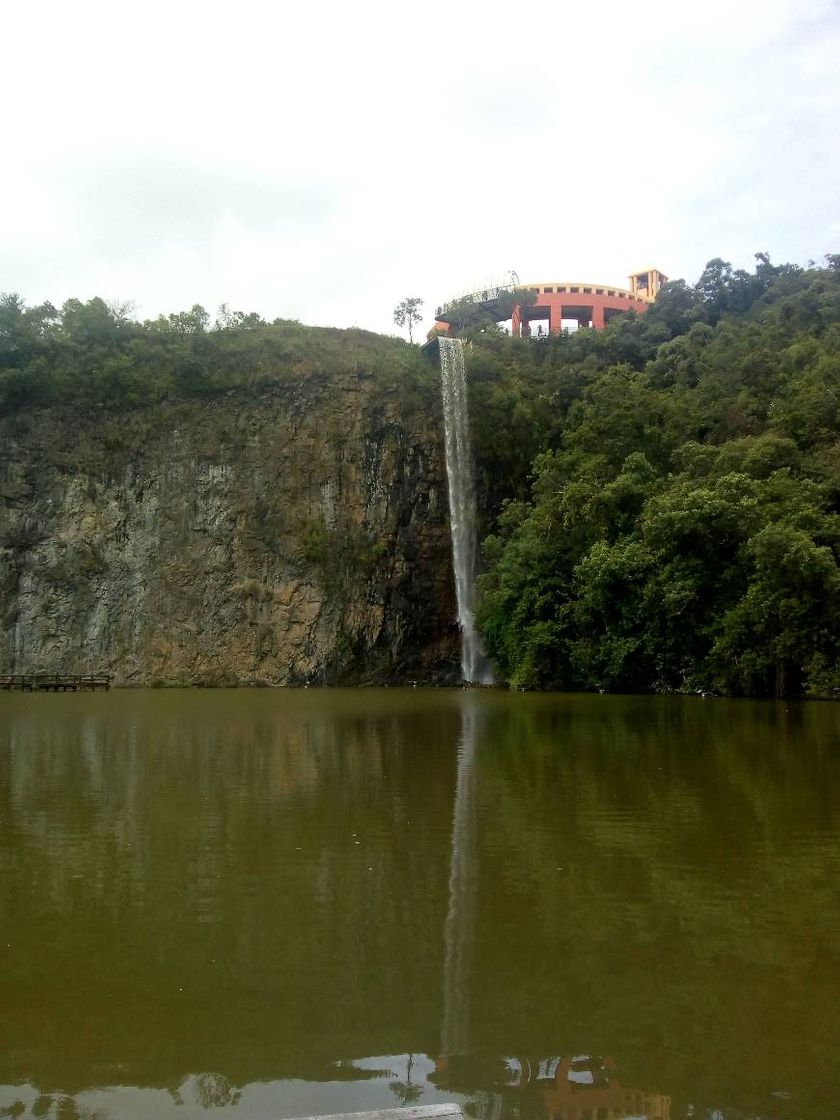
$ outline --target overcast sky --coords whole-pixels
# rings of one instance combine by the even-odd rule
[[[840,248],[840,0],[730,0],[520,4],[451,0],[447,3],[209,2],[49,3],[4,5],[1,91],[4,105],[0,186],[0,291],[17,291],[30,303],[94,296],[135,303],[137,317],[226,302],[236,309],[311,323],[395,331],[391,311],[404,296],[422,296],[429,314],[437,303],[516,271],[522,280],[580,279],[624,284],[628,272],[651,264],[692,282],[713,255],[752,268],[754,252],[767,250],[775,261],[804,262]]]

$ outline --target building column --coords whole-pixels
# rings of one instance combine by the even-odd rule
[[[512,311],[511,332],[513,337],[521,337],[522,319],[522,313],[520,305],[514,305]]]
[[[549,311],[550,315],[549,322],[549,330],[552,335],[558,335],[562,333],[562,301],[553,299],[549,302]]]
[[[600,330],[605,327],[605,313],[603,305],[593,305],[592,320],[593,329]]]

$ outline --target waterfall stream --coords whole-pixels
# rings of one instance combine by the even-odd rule
[[[467,393],[463,346],[462,340],[440,337],[439,342],[447,472],[453,561],[459,624],[462,636],[462,677],[468,683],[492,684],[492,673],[474,622],[476,527],[476,507],[469,435]]]

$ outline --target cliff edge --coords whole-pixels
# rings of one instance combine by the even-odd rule
[[[324,684],[451,680],[457,676],[459,640],[456,626],[440,410],[430,382],[420,389],[373,371],[357,360],[281,370],[194,397],[171,395],[130,409],[85,399],[21,408],[0,422],[0,593],[2,600],[0,671],[109,671],[119,685]]]

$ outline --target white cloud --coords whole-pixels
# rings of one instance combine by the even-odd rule
[[[115,5],[81,2],[20,7],[6,15],[8,51],[0,81],[6,112],[6,171],[0,183],[0,289],[20,290],[31,301],[96,295],[135,300],[141,315],[224,301],[263,314],[392,330],[390,309],[406,294],[422,295],[428,307],[514,267],[523,279],[578,277],[621,282],[628,270],[650,263],[693,280],[711,255],[748,265],[757,250],[800,261],[836,249],[840,168],[836,123],[840,97],[835,71],[840,49],[838,5],[827,0],[708,0],[701,10],[660,0],[641,7],[605,0],[594,10],[552,4],[520,11],[499,2],[438,2],[416,7],[370,2],[308,6],[280,3]]]

